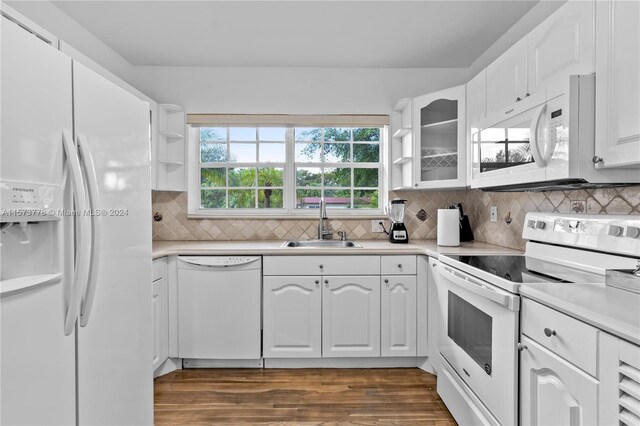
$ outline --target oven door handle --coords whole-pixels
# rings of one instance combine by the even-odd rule
[[[464,289],[507,308],[509,311],[519,311],[520,304],[520,300],[519,296],[501,290],[465,275],[441,264],[440,265],[439,272],[443,278]]]

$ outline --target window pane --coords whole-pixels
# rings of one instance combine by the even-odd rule
[[[380,128],[353,128],[353,141],[380,141]]]
[[[378,209],[378,190],[354,190],[354,208],[365,208]]]
[[[298,167],[296,171],[296,185],[300,187],[311,186],[321,186],[321,168],[302,168]]]
[[[343,187],[351,187],[351,168],[324,168],[324,186]]]
[[[337,190],[325,190],[324,195],[327,208],[351,208],[351,190],[343,189]]]
[[[324,139],[326,141],[350,141],[350,128],[325,128]]]
[[[295,143],[295,162],[320,162],[321,144],[319,143]]]
[[[273,186],[280,187],[284,185],[283,180],[283,168],[258,168],[258,186],[266,186],[271,187]]]
[[[295,128],[294,131],[296,141],[321,141],[322,137],[321,129],[317,128]]]
[[[233,127],[229,129],[230,137],[229,135],[229,140],[234,141],[256,141],[257,137],[256,128],[248,127]]]
[[[256,144],[240,143],[230,143],[230,162],[256,162]]]
[[[246,187],[250,187],[255,186],[255,168],[230,168],[228,172],[229,174],[229,187],[237,187],[241,186]]]
[[[256,190],[245,190],[229,189],[229,208],[255,208],[255,200]]]
[[[282,127],[263,127],[259,129],[259,137],[260,141],[285,141],[285,133],[286,129]]]
[[[258,208],[283,208],[283,189],[259,189],[258,192]]]
[[[201,168],[201,187],[226,187],[225,168]]]
[[[200,155],[202,163],[213,162],[226,162],[228,157],[227,152],[227,148],[226,144],[214,143],[210,143],[206,142],[200,144]]]
[[[324,151],[325,157],[323,161],[332,163],[341,162],[350,162],[350,150],[351,144],[329,143],[324,144]]]
[[[378,187],[378,168],[354,168],[354,187]]]
[[[312,208],[315,209],[319,208],[319,202],[321,195],[321,190],[317,189],[311,190],[306,189],[304,190],[298,189],[296,192],[296,208],[301,208],[308,209]]]
[[[353,144],[353,162],[372,162],[376,163],[379,162],[379,158],[380,144]]]
[[[279,143],[265,143],[261,142],[259,145],[259,162],[276,162],[283,163],[286,161],[285,156],[285,144]]]
[[[226,208],[226,190],[201,190],[201,208]]]
[[[213,141],[227,141],[227,132],[225,127],[219,127],[214,128],[210,127],[204,127],[199,129],[200,137],[200,141],[212,142]]]

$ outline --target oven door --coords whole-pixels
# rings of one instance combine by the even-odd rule
[[[512,294],[439,261],[436,279],[439,306],[444,324],[441,324],[438,342],[438,350],[464,382],[477,396],[501,424],[517,424],[517,356],[519,296]]]

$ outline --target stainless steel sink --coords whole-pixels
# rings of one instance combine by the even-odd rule
[[[295,240],[291,241],[287,241],[280,247],[301,248],[360,248],[363,246],[355,241],[329,240]]]

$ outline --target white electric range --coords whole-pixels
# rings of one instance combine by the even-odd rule
[[[519,289],[520,285],[580,283],[586,285],[605,285],[606,269],[632,269],[636,267],[640,254],[640,216],[584,215],[542,213],[527,213],[522,237],[527,240],[525,255],[497,256],[466,256],[444,255],[439,258],[436,277],[441,322],[438,343],[442,367],[438,382],[438,392],[456,419],[464,423],[507,425],[518,424],[518,353],[520,300]]]

